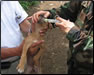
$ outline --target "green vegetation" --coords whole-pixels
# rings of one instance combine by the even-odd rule
[[[25,10],[28,10],[30,6],[37,5],[39,4],[39,1],[19,1],[22,6]]]

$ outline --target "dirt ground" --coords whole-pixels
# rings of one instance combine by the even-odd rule
[[[64,34],[62,31],[61,32],[59,28],[53,28],[52,30],[48,30],[45,36],[45,48],[46,46],[45,51],[45,53],[43,54],[41,63],[42,69],[43,74],[67,74],[67,58],[68,44],[68,40],[66,38],[65,32]],[[40,10],[46,10],[59,7],[59,6],[64,4],[64,3],[68,1],[44,1],[44,2],[39,4],[39,5],[31,7],[29,11],[28,12],[29,15],[31,15],[37,11]]]

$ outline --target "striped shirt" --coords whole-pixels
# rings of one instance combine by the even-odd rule
[[[16,47],[20,45],[23,39],[23,38],[20,28],[19,24],[25,19],[26,19],[28,15],[27,14],[22,7],[18,1],[2,1],[1,4],[1,48],[11,48]]]

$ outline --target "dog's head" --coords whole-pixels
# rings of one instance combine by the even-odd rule
[[[48,26],[49,24],[49,23],[44,21],[45,18],[42,14],[39,18],[38,22],[37,23],[39,24],[44,28]]]

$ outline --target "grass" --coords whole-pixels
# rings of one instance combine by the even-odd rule
[[[19,1],[22,6],[25,10],[28,10],[30,6],[38,5],[39,3],[39,1]]]

